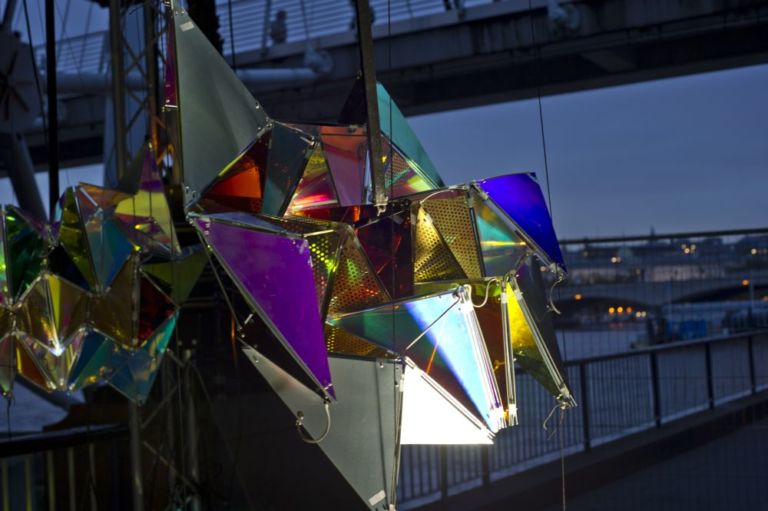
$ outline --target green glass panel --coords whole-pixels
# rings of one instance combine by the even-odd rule
[[[44,259],[48,251],[48,244],[35,224],[18,209],[12,206],[7,206],[4,212],[5,227],[6,259],[5,263],[10,270],[8,274],[10,278],[10,297],[15,300],[30,286],[40,273]]]
[[[273,127],[269,151],[262,209],[263,214],[279,216],[284,213],[300,181],[310,155],[313,143],[311,137],[297,130],[276,122]]]
[[[163,357],[176,325],[177,313],[175,313],[160,326],[140,349],[134,350],[118,347],[110,359],[111,375],[108,381],[110,385],[131,400],[141,403],[145,401],[150,391]]]
[[[66,190],[59,203],[59,211],[57,215],[60,219],[58,227],[58,241],[67,253],[74,264],[91,289],[95,288],[97,284],[96,277],[90,257],[88,241],[76,199],[74,188],[70,187]]]
[[[111,359],[115,349],[115,345],[107,338],[98,332],[88,331],[82,340],[80,349],[80,353],[70,371],[69,378],[69,390],[74,391],[78,390],[86,386],[97,382],[102,381],[110,375]]]
[[[525,242],[520,238],[507,226],[499,215],[478,195],[474,195],[474,207],[476,220],[485,272],[485,276],[494,276],[501,277],[512,271],[515,271],[529,250]]]
[[[403,115],[384,87],[380,82],[377,86],[378,105],[381,130],[394,144],[402,153],[409,167],[425,180],[431,188],[439,188],[445,186],[433,163]]]
[[[198,246],[184,254],[180,259],[173,261],[150,262],[142,265],[142,270],[154,280],[165,294],[169,294],[176,304],[184,303],[197,282],[200,275],[208,262],[208,257],[202,247]]]

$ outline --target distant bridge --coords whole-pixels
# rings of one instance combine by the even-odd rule
[[[557,288],[560,297],[559,302],[564,302],[574,300],[576,295],[580,295],[579,300],[592,300],[611,301],[619,305],[631,305],[640,304],[650,307],[654,307],[668,304],[700,301],[706,299],[714,299],[746,292],[742,277],[734,275],[726,278],[656,282],[625,282],[586,284],[565,283]],[[768,288],[768,272],[753,273],[750,278],[751,284],[754,288]]]
[[[407,115],[426,113],[567,92],[768,62],[768,2],[747,0],[680,2],[666,0],[532,1],[533,11],[526,0],[466,0],[464,11],[445,11],[442,0],[374,0],[376,55],[379,76]],[[355,32],[349,27],[352,14],[349,3],[338,0],[315,0],[302,12],[303,3],[293,0],[273,1],[273,13],[265,11],[264,2],[236,0],[232,1],[235,55],[229,55],[228,21],[224,5],[219,6],[225,53],[239,68],[306,69],[305,54],[308,41],[328,54],[333,65],[328,72],[303,73],[301,81],[252,85],[268,112],[279,119],[334,120],[360,66]],[[65,114],[61,127],[61,151],[64,165],[102,161],[105,102],[102,96],[92,94],[70,94],[62,100]],[[109,46],[102,32],[62,42],[60,74],[79,72],[106,72]],[[270,45],[264,32],[278,7],[288,10],[288,40],[284,44]],[[43,166],[47,157],[40,125],[27,134],[35,165]]]

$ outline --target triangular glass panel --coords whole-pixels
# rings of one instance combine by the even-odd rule
[[[435,227],[430,217],[423,208],[416,206],[415,211],[413,250],[414,279],[416,283],[432,281],[462,279],[466,277]]]
[[[139,284],[139,300],[138,323],[136,347],[142,346],[154,333],[157,329],[176,313],[177,308],[169,296],[164,293],[145,275],[141,274]]]
[[[104,288],[110,285],[115,276],[133,250],[133,247],[113,220],[107,216],[103,210],[99,209],[86,219],[85,226],[92,259],[100,287]]]
[[[44,371],[39,367],[38,363],[33,356],[28,350],[28,345],[18,338],[15,343],[15,353],[16,373],[35,385],[44,390],[49,391],[55,390],[55,385],[48,378]]]
[[[204,235],[210,247],[252,308],[315,379],[319,389],[332,395],[331,381],[316,294],[309,248],[306,240],[275,235],[217,222],[207,222],[198,218],[195,224]]]
[[[537,380],[556,398],[567,407],[575,404],[567,382],[567,374],[562,363],[552,320],[547,305],[546,290],[536,260],[531,256],[520,268],[508,288],[508,311],[509,329],[515,358],[523,369],[531,374]]]
[[[250,92],[237,77],[231,67],[211,44],[184,10],[174,3],[173,12],[173,34],[175,38],[173,46],[176,57],[176,84],[178,113],[183,140],[181,155],[184,183],[189,189],[188,202],[195,201],[222,170],[258,138],[267,125],[268,117]]]
[[[329,407],[334,424],[324,433],[328,425],[324,401],[316,394],[307,389],[276,364],[252,348],[245,348],[245,354],[294,415],[301,413],[303,434],[313,438],[324,438],[317,445],[345,478],[366,505],[373,510],[393,509],[395,501],[395,476],[397,472],[398,454],[397,435],[399,420],[399,391],[395,384],[400,378],[401,371],[398,363],[390,361],[365,360],[339,357],[329,357],[339,400]],[[352,450],[356,456],[349,455]]]
[[[298,185],[310,154],[313,142],[310,136],[281,123],[275,122],[271,131],[271,140],[269,150],[263,201],[261,212],[268,215],[281,216],[285,211]]]
[[[296,191],[286,212],[290,215],[307,208],[338,206],[338,200],[328,166],[321,146],[318,142],[312,151]]]
[[[102,334],[88,330],[81,343],[80,353],[70,371],[68,386],[70,391],[74,391],[103,380],[110,375],[111,367],[111,358],[116,349],[114,343]]]
[[[452,445],[463,444],[492,444],[493,434],[485,425],[465,409],[462,405],[410,360],[406,358],[406,366],[404,371],[402,413],[400,440],[401,445],[426,444]]]
[[[502,176],[478,181],[475,185],[486,194],[507,216],[537,251],[541,258],[549,263],[555,263],[565,270],[565,265],[549,212],[542,191],[532,174],[521,173]]]
[[[340,259],[334,279],[328,310],[328,316],[364,309],[385,303],[391,299],[372,267],[352,229],[348,227],[341,253]]]
[[[40,274],[43,262],[48,250],[48,244],[41,231],[34,221],[27,217],[25,213],[13,206],[4,206],[4,218],[6,259],[5,263],[8,270],[10,296],[11,300],[17,300]]]
[[[528,246],[478,194],[474,194],[473,198],[475,217],[482,255],[485,276],[492,277],[492,276],[501,277],[516,270],[530,250]]]
[[[177,304],[184,303],[197,282],[200,275],[208,262],[208,256],[202,247],[198,246],[189,250],[178,259],[170,261],[149,262],[142,264],[142,271],[153,279],[160,289],[166,294]]]
[[[382,135],[382,144],[383,156],[385,160],[384,164],[386,193],[390,199],[401,197],[420,192],[432,189],[434,187],[418,174],[411,168],[403,155],[395,148],[390,144],[386,137]]]
[[[438,231],[468,278],[483,278],[482,265],[477,235],[468,201],[467,191],[457,190],[434,195],[421,202],[422,207],[429,215]]]
[[[324,154],[330,170],[341,207],[359,205],[364,203],[364,190],[368,149],[367,135],[365,129],[360,127],[346,127],[324,126],[320,129],[320,137]]]
[[[58,228],[58,244],[63,247],[78,270],[80,275],[87,281],[89,290],[95,288],[97,281],[90,256],[89,244],[84,226],[84,221],[79,210],[74,188],[70,187],[66,189],[59,203],[60,209],[58,215],[60,222]]]
[[[89,285],[67,252],[61,245],[56,245],[47,256],[48,264],[48,269],[53,273],[60,276],[78,286],[84,289],[88,289]]]
[[[53,389],[60,390],[67,390],[70,377],[71,370],[80,352],[87,330],[83,327],[73,334],[62,350],[54,353],[45,347],[37,340],[29,336],[23,335],[18,342],[24,343],[28,353],[35,359],[37,366],[44,375],[46,380]]]
[[[118,348],[112,355],[110,360],[111,370],[111,376],[108,381],[109,385],[117,390],[129,399],[138,403],[142,403],[146,401],[175,327],[178,314],[174,313],[153,333],[142,347],[136,350]]]
[[[329,320],[331,325],[340,327],[358,336],[369,340],[393,352],[407,355],[423,370],[438,382],[466,407],[477,413],[493,432],[503,426],[503,411],[488,355],[471,301],[462,287],[457,290],[395,303],[357,313],[353,313]]]
[[[271,132],[266,132],[262,137],[254,142],[219,174],[217,179],[203,194],[200,204],[207,209],[217,205],[226,209],[231,209],[251,213],[258,213],[262,211],[264,200],[265,180],[271,136]],[[216,205],[210,205],[211,201]]]
[[[405,297],[413,294],[414,272],[412,253],[411,221],[409,212],[391,214],[370,222],[356,229],[357,237],[380,280],[393,298]]]
[[[117,344],[132,347],[137,346],[138,326],[134,320],[134,314],[138,305],[139,289],[138,253],[128,259],[116,275],[111,285],[101,293],[94,296],[91,301],[91,307],[90,322],[96,330],[113,340]]]
[[[402,153],[409,167],[425,180],[430,188],[439,188],[445,186],[434,165],[423,147],[403,115],[384,87],[379,83],[377,87],[378,108],[382,133],[387,136]]]
[[[19,311],[20,329],[28,334],[29,340],[37,343],[42,347],[57,356],[61,355],[69,343],[74,339],[73,335],[86,321],[88,310],[89,296],[85,291],[60,277],[46,272],[37,279],[24,296]]]
[[[139,248],[167,255],[176,254],[179,250],[178,240],[175,233],[173,220],[158,169],[151,151],[147,150],[144,157],[141,182],[137,194],[123,200],[116,206],[114,218],[121,224],[130,240]]]

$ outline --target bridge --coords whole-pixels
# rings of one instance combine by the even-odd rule
[[[549,1],[541,0],[466,0],[463,9],[446,11],[442,0],[373,0],[376,60],[379,77],[407,115],[419,114],[642,81],[768,62],[768,39],[764,37],[768,21],[768,2],[747,0],[687,2],[656,0]],[[218,4],[224,52],[267,109],[276,118],[314,121],[335,119],[360,67],[355,31],[351,29],[352,12],[348,2],[319,0],[307,4],[294,0],[267,2],[232,0],[231,33],[228,4]],[[104,33],[94,33],[62,41],[59,70],[62,96],[61,153],[65,165],[102,161],[105,105],[103,91],[83,92],[82,76],[89,75],[103,89],[108,89],[108,42]],[[272,44],[267,36],[268,24],[279,7],[287,11],[288,37],[285,43]],[[41,168],[46,158],[41,122],[27,134],[34,163]]]

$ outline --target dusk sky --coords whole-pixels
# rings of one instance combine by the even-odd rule
[[[768,65],[764,65],[542,98],[551,191],[552,211],[557,233],[564,238],[648,233],[653,226],[658,233],[697,230],[768,227]],[[448,184],[517,171],[535,171],[545,187],[544,161],[536,99],[414,117],[409,120]],[[90,10],[91,27],[106,23],[104,10],[73,0],[67,35],[82,33]],[[62,185],[100,178],[98,170],[84,169],[62,175]],[[42,19],[35,0],[30,0],[33,33],[39,43]],[[0,202],[14,201],[7,179],[0,181]],[[17,16],[15,26],[21,28],[22,17]],[[38,177],[42,185],[47,187],[45,175]]]

